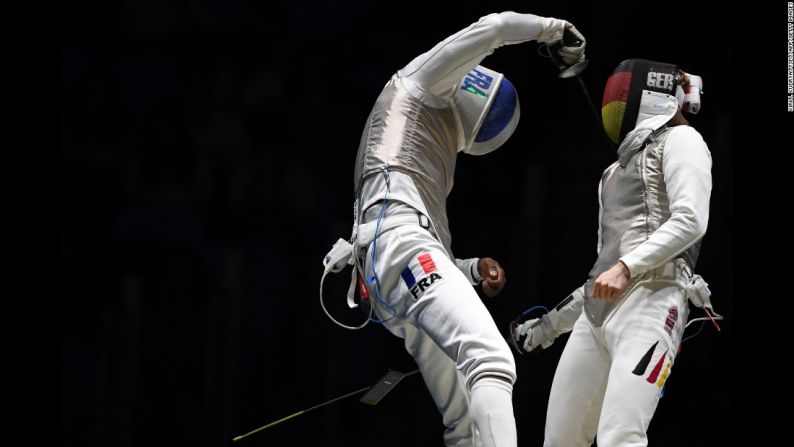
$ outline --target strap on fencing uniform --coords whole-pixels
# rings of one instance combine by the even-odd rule
[[[431,225],[430,220],[423,214],[417,212],[386,217],[381,219],[379,227],[376,220],[358,225],[358,231],[353,234],[352,240],[357,240],[356,247],[366,247],[374,241],[376,228],[380,235],[397,227],[405,225],[418,225],[430,231]],[[355,266],[355,254],[351,243],[340,237],[323,259],[324,270],[320,285],[320,295],[321,305],[323,301],[323,286],[325,278],[329,272],[337,273],[349,265]],[[351,279],[347,293],[347,304],[350,309],[359,306],[354,301],[357,278],[357,270],[354,266],[351,272]]]
[[[711,316],[711,318],[705,317],[696,318],[689,321],[686,326],[696,321],[709,320],[723,320],[723,316],[716,313],[713,308],[710,298],[711,293],[705,280],[699,275],[693,275],[689,280],[686,289],[686,293],[689,300],[697,307],[705,309]]]
[[[349,242],[343,239],[339,238],[328,253],[323,259],[324,271],[321,279],[320,288],[320,298],[322,303],[323,288],[324,280],[329,272],[337,273],[343,269],[348,265],[354,265],[353,246]],[[352,269],[352,280],[347,294],[349,299],[353,296],[356,279],[356,269]]]

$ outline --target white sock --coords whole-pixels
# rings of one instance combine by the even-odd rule
[[[483,377],[474,383],[471,390],[471,403],[470,407],[472,415],[479,430],[483,447],[515,447],[517,443],[517,435],[512,403],[512,384],[494,377]]]

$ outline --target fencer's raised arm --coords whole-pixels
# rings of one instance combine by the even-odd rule
[[[706,231],[709,215],[709,203],[712,186],[711,169],[711,156],[707,146],[701,135],[694,128],[684,125],[673,127],[666,142],[663,160],[664,179],[669,200],[670,218],[664,223],[643,242],[620,259],[627,267],[632,277],[654,268],[672,259],[702,238]]]
[[[451,94],[451,89],[470,71],[497,48],[506,45],[515,44],[533,40],[540,42],[551,42],[561,38],[565,29],[571,30],[583,43],[585,38],[567,21],[549,17],[543,17],[532,14],[522,14],[510,11],[486,15],[466,28],[450,36],[427,52],[417,57],[402,69],[403,76],[414,83],[422,91],[438,97],[445,97]],[[569,53],[574,50],[576,57],[583,58],[585,46],[584,42],[580,47],[565,47]]]

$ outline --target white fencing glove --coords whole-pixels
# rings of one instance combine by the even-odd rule
[[[586,41],[583,35],[571,24],[567,23],[564,33],[565,42],[576,42],[578,43],[568,45],[564,44],[559,50],[558,53],[562,59],[567,65],[572,65],[585,59],[585,53]]]
[[[516,327],[516,332],[514,336],[524,352],[532,352],[540,346],[543,350],[551,345],[558,335],[553,329],[548,320],[548,314],[544,314],[541,318],[530,319],[521,324]],[[525,337],[522,344],[521,337]]]
[[[573,46],[563,46],[558,50],[558,54],[566,65],[570,66],[584,59],[585,55],[586,40],[582,34],[578,31],[574,25],[567,21],[550,17],[543,17],[541,20],[543,24],[543,29],[540,34],[536,39],[538,43],[551,43],[562,40],[567,30],[566,41],[579,40],[580,44]]]
[[[573,292],[550,311],[542,317],[528,320],[514,327],[511,334],[516,346],[520,348],[522,354],[531,352],[539,348],[544,349],[549,347],[559,335],[571,331],[575,322],[579,318],[584,301],[584,285]]]

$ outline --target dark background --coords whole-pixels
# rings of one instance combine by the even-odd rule
[[[68,446],[231,446],[231,438],[294,412],[373,383],[388,369],[411,371],[415,366],[398,339],[374,323],[356,333],[333,326],[317,304],[322,257],[338,237],[349,238],[352,216],[354,158],[364,122],[377,95],[392,73],[439,41],[488,13],[509,10],[568,19],[586,36],[591,63],[583,78],[598,108],[607,76],[622,59],[637,57],[673,63],[704,78],[703,109],[689,121],[705,137],[713,156],[711,215],[697,270],[709,283],[717,311],[726,317],[719,334],[710,326],[683,347],[649,430],[651,446],[732,445],[734,400],[734,106],[731,100],[735,39],[730,25],[716,42],[705,23],[731,24],[731,6],[691,3],[681,8],[670,2],[418,2],[290,2],[126,0],[112,4],[62,3],[61,214],[61,440]],[[523,120],[504,148],[484,157],[459,156],[455,187],[447,203],[457,257],[492,256],[506,268],[509,283],[500,296],[485,301],[500,329],[531,304],[553,305],[583,282],[595,258],[597,219],[596,187],[602,170],[615,159],[575,81],[558,79],[551,64],[537,55],[535,42],[500,48],[483,63],[506,74],[519,91]],[[376,407],[364,406],[354,398],[317,410],[244,440],[241,445],[441,446],[442,422],[419,376],[409,377]],[[518,357],[514,402],[520,445],[541,445],[550,384],[566,335],[549,349],[532,357]],[[343,305],[347,277],[326,281],[326,300],[333,314],[352,325],[363,317]]]

